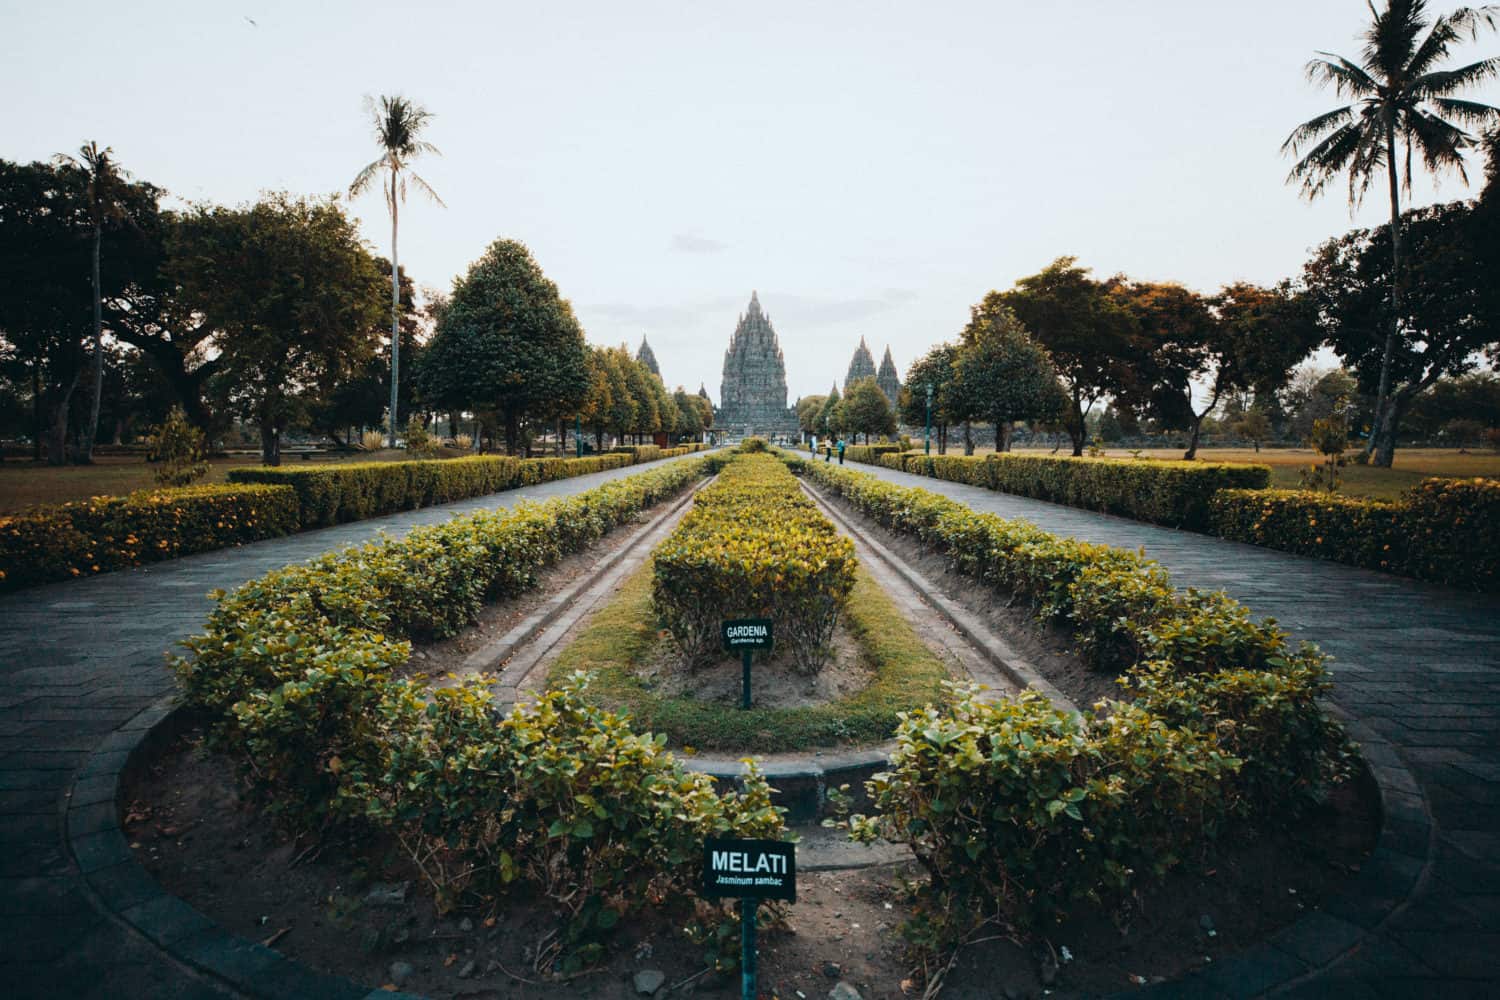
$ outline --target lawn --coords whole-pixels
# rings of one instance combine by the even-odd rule
[[[1409,487],[1430,476],[1465,478],[1478,476],[1500,478],[1500,453],[1451,449],[1397,449],[1393,468],[1385,469],[1349,464],[1342,470],[1341,493],[1393,500]],[[1248,448],[1199,448],[1199,459],[1208,462],[1243,462],[1265,464],[1272,468],[1272,485],[1281,488],[1298,488],[1300,472],[1320,459],[1310,448],[1264,449],[1258,453]],[[1181,459],[1182,449],[1145,449],[1140,453],[1149,458]],[[1130,450],[1106,448],[1106,457],[1131,458]],[[1050,454],[1049,450],[1036,449],[1026,452],[1032,454]]]
[[[120,495],[155,486],[151,467],[141,455],[97,456],[93,465],[54,467],[26,460],[9,459],[0,464],[0,513],[12,512],[29,506],[78,500],[101,495]],[[347,456],[322,456],[309,460],[296,456],[284,457],[282,464],[293,467],[312,461],[375,461],[408,459],[404,451],[383,451]],[[209,473],[201,482],[224,483],[228,469],[259,465],[258,455],[240,455],[213,459]]]

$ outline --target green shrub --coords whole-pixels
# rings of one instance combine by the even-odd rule
[[[162,425],[156,429],[150,440],[146,461],[156,463],[152,475],[158,487],[186,487],[209,471],[203,431],[189,422],[181,406],[173,406]]]
[[[899,454],[902,450],[902,445],[894,443],[878,443],[869,445],[848,445],[845,450],[846,460],[868,464],[873,464],[881,457],[886,455]]]
[[[1443,584],[1484,591],[1500,590],[1500,482],[1488,479],[1453,479],[1429,478],[1407,491],[1398,502],[1392,502],[1302,490],[1223,491],[1212,502],[1212,530],[1225,538],[1374,569],[1400,573]]]
[[[1212,834],[1222,814],[1221,786],[1240,764],[1220,751],[1211,732],[1171,727],[1142,708],[1116,704],[1106,720],[1095,722],[1054,708],[1043,696],[1028,690],[1014,698],[985,703],[968,690],[948,709],[927,708],[908,714],[899,727],[890,769],[869,783],[876,818],[854,817],[855,836],[907,843],[931,875],[915,928],[921,943],[936,947],[952,944],[983,919],[1026,925],[1062,915],[1076,901],[1115,902],[1133,887],[1137,874],[1166,872],[1198,840]]]
[[[320,833],[331,824],[390,834],[437,892],[440,909],[516,887],[531,897],[540,892],[564,914],[564,970],[598,957],[598,938],[635,909],[694,891],[702,838],[712,835],[779,836],[783,824],[764,779],[752,769],[738,792],[717,792],[708,777],[684,771],[651,734],[635,734],[623,718],[588,706],[577,683],[547,694],[496,723],[484,680],[442,691],[392,676],[408,659],[412,634],[448,634],[478,613],[477,600],[529,587],[538,568],[586,545],[699,478],[710,464],[701,458],[616,480],[571,498],[505,511],[484,511],[269,573],[217,599],[204,633],[184,642],[189,654],[172,662],[188,702],[209,714],[213,741],[243,759],[247,774],[270,795],[272,807],[294,825]]]
[[[0,515],[0,590],[51,581],[89,575],[292,533],[299,527],[296,493],[282,486],[201,485],[171,489],[145,490],[122,497],[105,496],[30,509],[11,515]]]
[[[775,620],[778,640],[788,646],[801,669],[812,672],[824,662],[835,625],[854,585],[855,560],[852,541],[838,535],[833,525],[809,501],[785,466],[774,457],[753,452],[739,455],[725,466],[718,481],[698,493],[692,510],[655,552],[653,598],[659,623],[671,633],[691,665],[704,663],[718,648],[720,623],[727,618],[767,617]]]
[[[1040,615],[1071,627],[1082,651],[1098,666],[1122,672],[1132,704],[1102,703],[1103,721],[1074,719],[1028,696],[995,706],[963,705],[950,716],[932,709],[903,725],[892,774],[878,778],[872,789],[882,814],[861,828],[909,843],[938,876],[913,931],[949,944],[997,905],[1017,909],[1021,920],[1051,912],[1069,900],[1122,892],[1136,871],[1162,870],[1226,816],[1289,820],[1325,783],[1346,776],[1349,750],[1341,729],[1317,704],[1329,688],[1324,658],[1309,646],[1291,652],[1274,620],[1254,621],[1246,608],[1221,593],[1174,590],[1165,569],[1136,553],[1053,536],[1032,525],[977,512],[946,497],[821,463],[798,461],[798,470],[880,523],[943,553],[955,568],[1009,596],[1028,599]]]

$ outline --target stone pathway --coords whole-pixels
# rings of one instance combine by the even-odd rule
[[[1416,780],[1388,795],[1387,844],[1360,876],[1374,887],[1415,877],[1416,892],[1379,926],[1376,939],[1291,992],[1311,997],[1474,996],[1500,994],[1500,598],[1460,593],[1388,576],[868,466],[857,466],[885,478],[942,492],[979,509],[1032,520],[1048,530],[1145,551],[1168,567],[1179,584],[1222,588],[1337,656],[1335,701],[1364,728],[1367,756],[1399,760]],[[636,466],[450,505],[332,528],[99,577],[37,588],[0,598],[0,855],[0,981],[7,997],[217,997],[227,995],[93,907],[62,838],[63,791],[75,782],[84,796],[91,780],[75,773],[111,732],[173,688],[161,652],[200,626],[209,606],[205,592],[385,531],[395,534],[465,511],[574,493],[645,468]],[[1168,986],[1168,995],[1239,994],[1345,951],[1372,922],[1368,913],[1345,910],[1322,915],[1251,968],[1225,963],[1218,976]]]
[[[1436,834],[1432,843],[1405,842],[1402,852],[1381,852],[1371,867],[1424,866],[1411,901],[1385,922],[1376,939],[1292,992],[1310,997],[1463,997],[1500,995],[1500,596],[1459,592],[1411,580],[873,466],[854,466],[889,481],[939,492],[979,510],[1029,520],[1050,532],[1146,552],[1169,569],[1177,585],[1226,590],[1260,615],[1274,617],[1297,638],[1312,641],[1334,656],[1334,703],[1373,734],[1363,737],[1368,757],[1394,752],[1415,778],[1415,787],[1387,795],[1387,831],[1420,830],[1428,813]],[[1330,913],[1321,944],[1335,953],[1362,914]]]
[[[192,556],[141,568],[23,590],[0,599],[0,916],[0,994],[9,997],[187,998],[228,996],[97,910],[87,897],[63,840],[64,793],[91,752],[122,724],[173,689],[173,683],[162,652],[200,628],[212,604],[205,595],[214,588],[229,589],[270,570],[370,538],[382,531],[398,536],[419,525],[443,522],[455,514],[574,494],[676,459],[668,459],[423,509]]]

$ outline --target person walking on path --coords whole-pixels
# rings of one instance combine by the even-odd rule
[[[837,450],[840,464],[843,466],[846,446],[846,443],[842,437],[840,437],[837,443]]]

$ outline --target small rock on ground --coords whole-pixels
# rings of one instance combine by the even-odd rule
[[[399,983],[410,977],[415,972],[414,968],[410,963],[403,961],[396,961],[391,964],[389,968],[389,973],[391,980]]]
[[[852,986],[847,983],[841,981],[834,986],[830,991],[828,995],[828,1000],[863,1000],[861,994]]]
[[[399,907],[405,905],[410,882],[396,883],[382,883],[374,885],[366,894],[364,901],[366,905],[386,907]]]
[[[637,972],[634,977],[634,986],[638,994],[647,996],[654,995],[665,982],[665,975],[661,970],[648,969]]]

